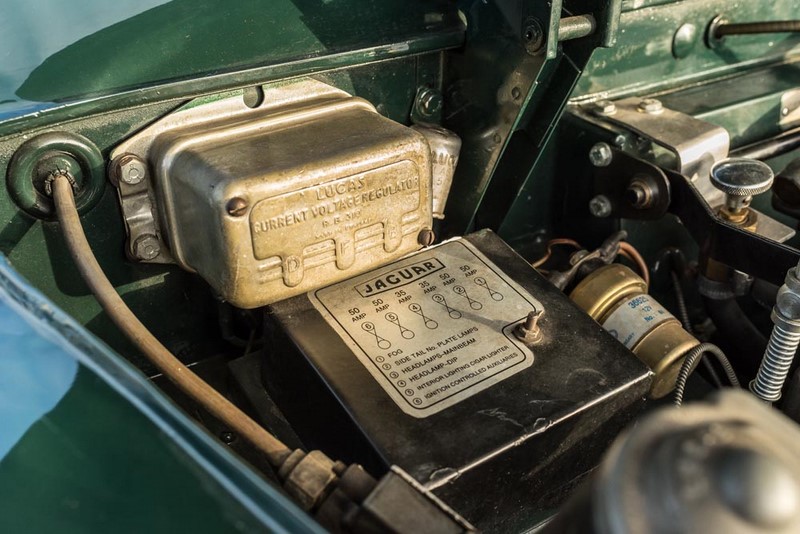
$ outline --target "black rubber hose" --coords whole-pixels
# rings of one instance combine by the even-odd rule
[[[754,301],[763,307],[771,311],[775,304],[779,286],[776,285],[762,279],[754,279],[753,283],[750,290],[750,294]]]
[[[679,407],[682,405],[686,384],[690,375],[694,369],[696,360],[701,357],[706,353],[715,356],[723,369],[730,383],[734,387],[739,388],[740,384],[731,364],[721,349],[715,345],[710,343],[701,343],[688,351],[680,370],[676,382],[674,401],[674,406]]]
[[[782,411],[796,422],[800,423],[800,368],[797,368],[788,383],[784,389],[784,395],[781,407]]]
[[[774,137],[757,142],[731,151],[730,157],[739,157],[764,160],[779,156],[792,151],[800,147],[800,128],[796,128],[782,133]]]
[[[705,298],[705,303],[707,312],[717,329],[722,335],[726,342],[724,346],[732,350],[735,348],[736,356],[743,355],[735,359],[740,372],[745,376],[755,376],[767,345],[767,340],[744,312],[734,298],[724,299],[715,299]]]
[[[714,32],[714,37],[719,39],[729,35],[761,34],[766,33],[777,33],[800,32],[800,20],[791,20],[787,21],[771,21],[747,23],[722,23],[717,26]]]

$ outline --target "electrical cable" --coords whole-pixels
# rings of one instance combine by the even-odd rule
[[[683,291],[681,286],[679,277],[675,270],[671,270],[670,273],[676,299],[677,308],[679,319],[683,326],[684,330],[693,335],[694,334],[690,319]],[[717,388],[722,388],[722,383],[720,377],[707,357],[703,356],[701,361],[712,380]]]
[[[545,255],[532,263],[533,268],[538,268],[545,264],[549,260],[552,255],[552,247],[560,245],[569,245],[579,250],[583,248],[577,241],[567,238],[556,238],[551,240],[547,243]]]
[[[650,280],[649,269],[643,257],[633,245],[623,241],[619,241],[619,254],[623,256],[635,264],[647,287],[650,285]],[[538,268],[545,264],[552,256],[553,247],[561,245],[569,245],[579,250],[583,249],[582,245],[573,239],[567,238],[555,238],[548,241],[546,248],[546,253],[540,258],[531,264],[534,268]]]
[[[690,375],[694,369],[694,366],[697,359],[706,353],[714,355],[722,367],[730,383],[734,387],[739,388],[740,384],[731,364],[721,349],[715,345],[710,343],[702,343],[690,349],[686,354],[684,361],[680,369],[676,383],[674,399],[673,403],[677,408],[682,405],[686,384]]]
[[[635,263],[647,287],[649,288],[650,280],[649,269],[644,259],[635,247],[629,243],[623,241],[619,243],[620,253]]]
[[[52,186],[57,218],[70,253],[82,277],[103,308],[112,320],[155,366],[181,390],[197,402],[241,437],[265,454],[271,465],[278,467],[291,453],[290,449],[184,365],[157,340],[126,305],[103,272],[94,255],[83,230],[76,207],[71,183],[64,175],[54,175]]]

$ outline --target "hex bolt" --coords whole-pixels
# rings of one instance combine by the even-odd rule
[[[604,142],[600,142],[591,147],[589,154],[589,159],[593,166],[598,167],[605,167],[609,165],[613,158],[613,152],[610,146]]]
[[[147,167],[144,161],[138,157],[132,154],[124,154],[114,160],[112,164],[112,171],[115,178],[119,181],[128,185],[136,185],[142,182],[145,178],[147,174]]]
[[[616,104],[612,101],[604,99],[593,102],[592,109],[596,115],[606,116],[613,115],[617,110]]]
[[[608,217],[612,211],[612,204],[609,198],[604,195],[597,195],[590,200],[589,205],[589,211],[594,217],[601,218]]]
[[[522,341],[526,343],[537,343],[541,341],[543,337],[542,331],[538,323],[541,318],[544,314],[544,310],[536,310],[529,312],[524,322],[518,324],[514,331],[515,336]]]
[[[417,108],[422,115],[430,117],[435,115],[441,111],[443,101],[441,93],[438,90],[427,88],[420,91],[417,100]]]
[[[640,101],[638,106],[638,110],[645,113],[652,114],[658,114],[663,112],[663,105],[661,101],[657,99],[653,98],[645,98]]]
[[[781,393],[800,342],[800,264],[787,272],[784,284],[779,289],[771,316],[774,325],[769,341],[756,377],[749,385],[750,391],[761,400],[770,403],[775,402],[780,399]]]
[[[248,204],[246,200],[240,197],[234,197],[227,202],[226,206],[226,210],[228,214],[234,217],[238,217],[243,215],[247,212]]]
[[[133,250],[134,255],[138,260],[147,261],[156,258],[160,253],[160,243],[157,237],[151,234],[143,234],[134,241]]]
[[[431,229],[425,228],[419,232],[418,237],[418,242],[421,246],[426,247],[431,245],[435,240],[435,234]]]

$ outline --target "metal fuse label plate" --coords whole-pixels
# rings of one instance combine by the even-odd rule
[[[534,354],[513,336],[513,327],[535,309],[542,310],[542,304],[509,278],[492,262],[466,241],[458,239],[424,251],[352,279],[309,293],[311,302],[398,406],[407,414],[421,418],[437,413],[531,366]]]

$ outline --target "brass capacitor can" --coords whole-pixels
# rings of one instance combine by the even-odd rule
[[[600,268],[588,276],[577,285],[570,295],[572,300],[651,368],[655,375],[649,396],[655,398],[663,397],[673,390],[685,354],[700,342],[682,327],[681,323],[660,304],[647,293],[647,286],[644,280],[627,267],[619,264],[612,264]]]

